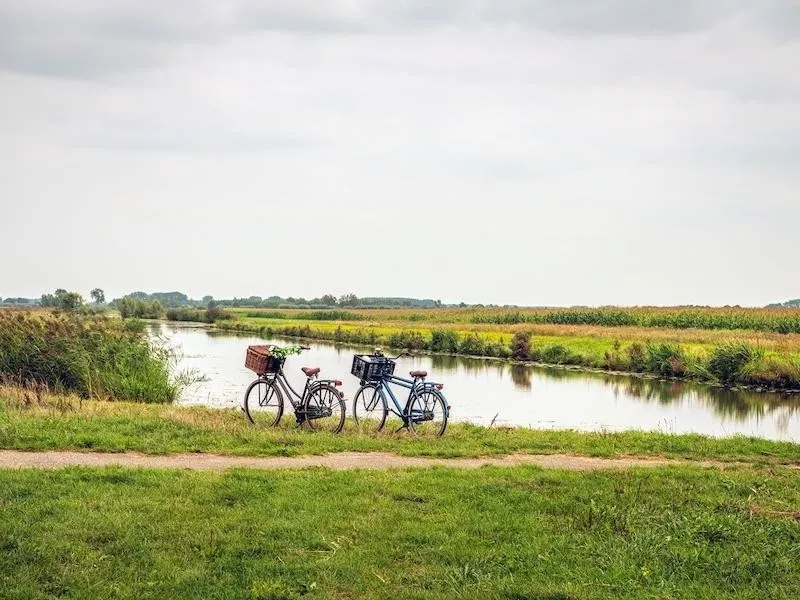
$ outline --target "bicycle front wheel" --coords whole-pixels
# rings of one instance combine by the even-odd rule
[[[377,432],[381,431],[385,424],[388,413],[387,403],[385,398],[375,384],[370,383],[362,386],[355,395],[353,403],[353,416],[360,432]]]
[[[307,396],[303,406],[305,422],[311,430],[327,431],[335,434],[341,431],[345,423],[346,411],[344,400],[334,386],[323,384],[313,389]]]
[[[244,406],[246,414],[251,423],[266,427],[277,426],[283,414],[284,407],[282,394],[275,381],[266,379],[259,379],[250,384],[246,392]]]
[[[447,426],[448,412],[444,398],[436,389],[427,389],[415,394],[409,403],[407,414],[409,428],[416,434],[442,436]]]

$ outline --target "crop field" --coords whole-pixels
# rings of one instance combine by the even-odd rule
[[[466,308],[402,309],[345,309],[338,310],[268,309],[233,309],[240,316],[258,318],[327,321],[415,322],[428,324],[501,325],[533,324],[548,325],[581,325],[611,327],[634,327],[680,329],[747,330],[785,334],[800,333],[800,309],[784,308],[773,309],[729,307],[720,308],[700,307],[564,308]]]

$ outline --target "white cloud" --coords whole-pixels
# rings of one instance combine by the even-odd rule
[[[684,2],[667,3],[613,2],[600,11],[594,2],[341,2],[272,2],[192,3],[5,2],[0,10],[0,116],[0,253],[9,258],[0,295],[36,294],[53,287],[105,287],[113,296],[134,289],[184,289],[193,295],[317,295],[326,291],[420,296],[504,303],[760,303],[797,295],[796,230],[800,114],[800,44],[790,3]],[[281,249],[267,276],[252,260],[256,248]]]

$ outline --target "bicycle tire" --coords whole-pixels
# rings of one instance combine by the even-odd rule
[[[283,415],[284,409],[284,403],[282,393],[274,380],[259,378],[250,384],[245,394],[244,407],[246,416],[251,423],[267,427],[274,427],[278,425]]]
[[[356,392],[353,402],[353,418],[360,432],[379,432],[384,428],[388,414],[388,408],[386,399],[380,392],[378,385],[371,383],[366,383]],[[370,392],[367,390],[372,390],[371,395],[367,396]],[[372,413],[377,413],[371,416],[366,416]],[[370,428],[371,423],[375,424]],[[358,417],[362,414],[362,418]]]

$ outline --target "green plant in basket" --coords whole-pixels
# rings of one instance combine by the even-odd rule
[[[281,347],[277,346],[272,346],[270,349],[270,355],[278,359],[283,360],[289,356],[300,354],[302,352],[302,348],[299,346],[285,346]]]

